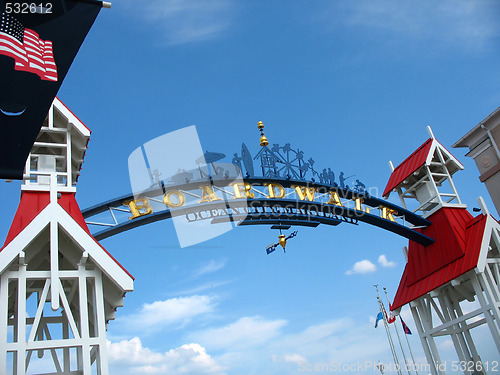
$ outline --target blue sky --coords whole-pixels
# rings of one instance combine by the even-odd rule
[[[68,74],[58,96],[93,132],[78,185],[77,200],[82,208],[131,192],[126,160],[132,151],[147,141],[185,126],[196,125],[203,149],[233,155],[244,141],[254,154],[258,151],[257,121],[263,120],[270,143],[292,143],[319,165],[358,176],[367,186],[384,188],[389,176],[388,159],[397,164],[428,138],[425,126],[430,125],[439,141],[450,150],[453,143],[499,106],[500,4],[496,1],[322,1],[151,0],[147,2],[116,0],[111,9],[103,9]],[[172,222],[158,222],[102,241],[103,245],[136,277],[134,293],[130,293],[108,329],[111,374],[301,374],[299,363],[355,363],[359,361],[392,362],[383,328],[372,328],[378,308],[372,284],[386,286],[393,297],[405,264],[401,249],[407,240],[369,225],[308,228],[298,228],[299,235],[288,243],[287,254],[277,252],[266,257],[265,248],[278,234],[266,227],[241,227],[200,245],[180,249]],[[465,165],[465,170],[456,174],[455,183],[463,201],[473,208],[479,195],[489,196],[478,178],[478,170],[462,148],[451,152]],[[19,183],[0,184],[3,200],[0,235],[5,237],[19,200]],[[409,338],[418,361],[424,361],[419,339],[414,335]],[[410,328],[417,332],[407,308],[402,313]],[[448,340],[438,344],[454,360]],[[485,343],[483,360],[495,358]],[[487,334],[479,328],[478,338]],[[396,195],[389,199],[398,204]]]

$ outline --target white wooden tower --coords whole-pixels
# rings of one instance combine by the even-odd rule
[[[114,318],[116,308],[122,306],[125,293],[133,290],[133,277],[91,236],[75,199],[76,184],[91,132],[60,100],[56,98],[27,160],[19,206],[4,245],[0,250],[0,374],[55,374],[108,375],[108,368],[106,342],[106,329],[108,321]]]
[[[468,365],[458,367],[466,374],[495,373],[494,368],[487,368],[492,363],[483,363],[470,331],[486,323],[500,356],[500,223],[489,214],[483,200],[479,198],[482,213],[476,217],[472,216],[461,202],[452,180],[452,174],[463,167],[434,137],[431,131],[431,138],[426,142],[392,172],[384,195],[388,196],[391,191],[397,191],[402,201],[413,199],[418,202],[416,211],[422,212],[432,224],[426,228],[415,229],[434,239],[434,243],[426,247],[410,241],[406,255],[407,263],[392,305],[393,310],[397,315],[405,304],[409,304],[432,375],[443,374],[451,370],[451,363],[442,362],[436,339],[445,336],[451,339],[457,355],[456,362]],[[446,180],[452,191],[444,193],[439,189]]]
[[[435,138],[430,127],[427,127],[430,138],[395,169],[390,161],[391,175],[383,194],[386,199],[392,191],[397,191],[403,207],[409,209],[426,217],[442,207],[467,207],[461,201],[452,179],[454,173],[464,168],[462,164],[443,146]]]

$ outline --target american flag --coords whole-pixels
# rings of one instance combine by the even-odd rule
[[[57,81],[57,68],[54,59],[52,45],[52,41],[44,41],[39,38],[39,34],[32,30],[24,27],[16,18],[6,13],[2,13],[0,23],[0,54],[15,58],[15,70],[29,72],[37,74],[42,80]]]

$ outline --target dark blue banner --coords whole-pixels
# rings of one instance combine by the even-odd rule
[[[59,0],[39,2],[0,0],[0,132],[0,178],[9,179],[21,179],[27,157],[45,119],[51,104],[59,89],[78,51],[102,6],[102,2],[92,1]]]

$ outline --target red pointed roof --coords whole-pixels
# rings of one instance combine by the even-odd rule
[[[475,218],[464,208],[442,208],[428,218],[432,223],[429,227],[417,230],[435,239],[435,243],[425,247],[410,240],[408,255],[408,262],[406,266],[392,305],[392,310],[397,309],[414,300],[445,284],[476,267],[478,263],[487,217],[486,215],[480,215]]]
[[[42,194],[38,192],[23,192],[21,196],[21,200],[15,215],[4,244],[0,251],[14,239],[50,202],[50,198],[48,193]]]
[[[1,251],[42,211],[45,209],[50,202],[50,193],[38,191],[24,191],[21,196],[21,200],[10,228],[5,242],[3,246],[0,250]],[[122,269],[134,280],[133,276],[97,241],[92,236],[86,224],[80,209],[76,201],[74,193],[59,193],[62,195],[58,199],[59,204],[78,224]]]
[[[431,149],[433,139],[431,137],[425,142],[399,165],[395,168],[390,177],[382,196],[387,197],[392,190],[423,165],[424,165]]]

